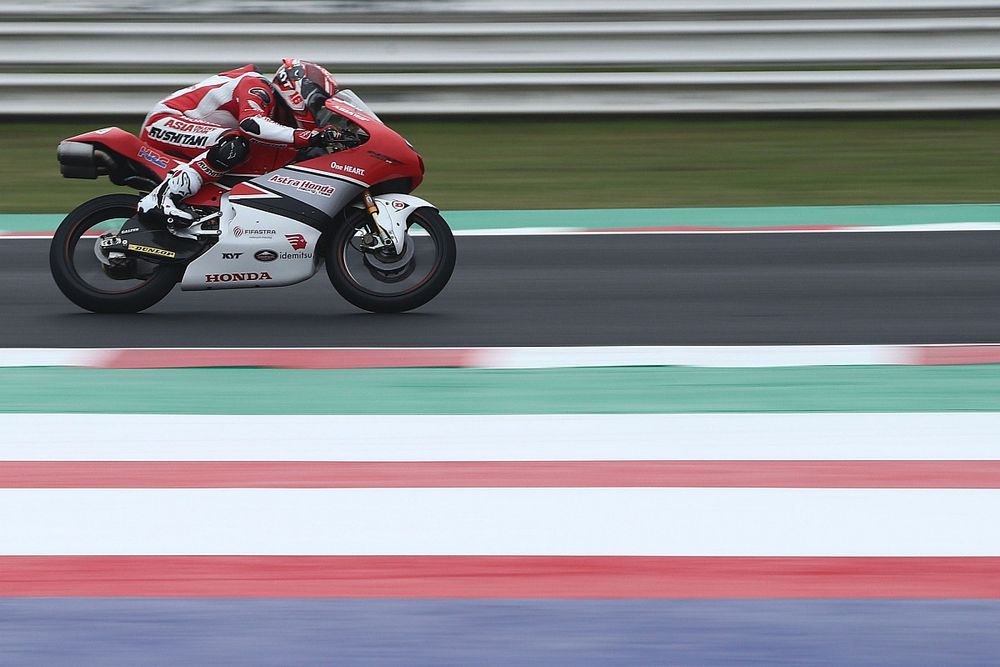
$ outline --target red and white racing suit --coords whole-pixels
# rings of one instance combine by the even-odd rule
[[[176,204],[194,194],[207,182],[213,182],[238,165],[241,173],[260,174],[275,169],[276,147],[307,147],[318,133],[314,130],[297,129],[278,121],[294,122],[293,117],[278,99],[270,80],[251,64],[209,78],[172,94],[158,103],[145,119],[141,132],[141,139],[164,152],[191,160],[173,170],[161,185],[140,201],[139,210],[144,212],[158,208],[168,215],[190,220],[192,216]]]

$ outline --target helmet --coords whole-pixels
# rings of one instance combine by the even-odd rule
[[[327,98],[337,93],[338,87],[334,77],[323,67],[313,63],[294,59],[284,59],[273,79],[274,87],[291,111],[299,127],[305,129],[313,129],[316,125],[314,114],[321,108]]]

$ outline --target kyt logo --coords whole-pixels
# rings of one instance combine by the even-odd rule
[[[307,242],[303,235],[299,234],[288,234],[290,235],[285,235],[291,246],[293,250],[304,250],[307,246]]]
[[[240,252],[236,253],[226,253],[222,253],[222,258],[225,260],[232,260],[239,259],[242,254],[244,254]]]

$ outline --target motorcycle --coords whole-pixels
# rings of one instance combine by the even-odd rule
[[[444,288],[453,273],[457,253],[453,234],[435,205],[409,194],[423,181],[424,163],[412,145],[386,125],[353,91],[343,90],[312,107],[318,126],[339,128],[341,140],[326,148],[304,151],[274,146],[273,170],[263,174],[228,174],[215,183],[207,184],[185,202],[196,215],[194,223],[183,227],[171,219],[137,214],[138,195],[112,194],[96,197],[71,211],[55,232],[50,249],[50,267],[56,283],[65,296],[83,309],[104,313],[134,313],[158,303],[179,282],[183,291],[287,286],[305,281],[325,266],[330,281],[342,297],[359,308],[374,312],[403,312],[426,304]],[[61,141],[57,153],[63,177],[92,179],[107,175],[113,183],[148,193],[182,160],[160,151],[120,128],[111,126]]]

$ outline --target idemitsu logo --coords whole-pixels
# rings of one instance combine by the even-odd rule
[[[303,235],[299,234],[285,234],[286,238],[289,242],[293,250],[304,250],[307,246],[307,242]]]

